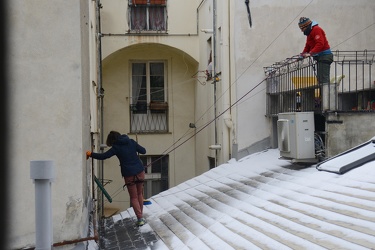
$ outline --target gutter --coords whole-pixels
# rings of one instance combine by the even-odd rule
[[[82,242],[93,240],[95,240],[95,242],[97,242],[99,238],[98,235],[94,235],[96,236],[83,238],[73,240],[69,240],[57,243],[55,243],[51,246],[55,247],[62,246],[66,245],[75,244]],[[29,248],[23,248],[23,250],[34,250],[35,248],[36,247],[33,247]]]

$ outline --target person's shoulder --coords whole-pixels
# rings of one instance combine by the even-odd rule
[[[313,27],[310,33],[310,37],[313,37],[315,39],[316,37],[314,36],[322,34],[324,32],[322,28],[318,25],[317,25]]]
[[[317,24],[318,25],[313,26],[313,30],[312,28],[313,32],[315,30],[317,32],[323,31],[323,28]]]
[[[129,138],[129,143],[130,145],[134,145],[139,144],[133,139]]]
[[[129,137],[129,141],[132,142],[136,142],[134,139],[130,138]]]

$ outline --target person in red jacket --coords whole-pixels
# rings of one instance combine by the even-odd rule
[[[300,17],[298,25],[301,30],[307,38],[305,46],[300,56],[307,57],[312,56],[317,63],[317,78],[319,85],[329,84],[330,80],[330,66],[333,61],[333,55],[331,51],[330,46],[328,41],[324,30],[319,26],[317,22],[313,21],[306,17]]]

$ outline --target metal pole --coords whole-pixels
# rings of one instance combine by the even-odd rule
[[[97,54],[98,76],[97,74],[98,80],[98,91],[97,95],[98,101],[99,118],[100,140],[99,144],[102,144],[104,140],[104,129],[103,102],[104,94],[102,86],[102,45],[101,40],[102,36],[101,31],[101,21],[100,10],[102,7],[100,0],[96,0],[96,21],[97,43]],[[104,186],[104,166],[103,161],[100,161],[99,166],[99,178]],[[104,196],[103,191],[100,198],[100,207],[101,217],[104,217]],[[102,149],[100,152],[102,153]]]
[[[53,245],[53,235],[52,218],[51,195],[51,182],[55,177],[55,170],[53,161],[30,161],[30,178],[34,180],[35,186],[35,215],[36,221],[35,225],[36,233],[36,250],[51,250]]]
[[[217,89],[216,83],[217,85],[216,76],[217,72],[216,71],[216,65],[217,61],[216,56],[216,17],[217,13],[216,0],[213,0],[213,54],[212,52],[213,56],[212,58],[213,62],[213,72],[212,77],[213,75],[214,93],[214,119],[215,145],[219,144],[218,143],[217,128],[217,99],[216,95]],[[215,167],[217,167],[218,163],[218,150],[215,150]]]

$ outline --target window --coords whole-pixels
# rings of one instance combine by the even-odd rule
[[[207,81],[212,80],[213,69],[212,46],[212,40],[210,37],[207,42],[207,46],[209,51],[208,64],[206,70],[206,79]]]
[[[131,99],[131,132],[136,133],[168,132],[168,105],[166,96],[165,67],[165,63],[158,61],[149,61],[147,62],[133,62],[131,65],[132,76]]]
[[[129,0],[128,4],[129,8],[128,7],[129,13],[129,26],[131,31],[166,31],[167,29],[166,0]]]
[[[166,102],[165,85],[165,69],[164,62],[136,62],[132,64],[132,104],[141,104],[153,102]]]
[[[160,156],[162,155],[150,156],[145,156],[141,155],[140,158],[144,165],[147,166],[146,170],[144,186],[144,195],[146,199],[168,189],[168,171],[169,159],[168,155]]]
[[[216,162],[214,157],[208,157],[209,163],[209,168],[212,169],[216,167]]]

